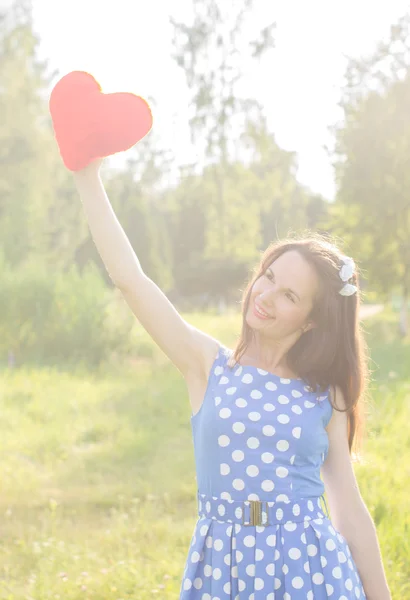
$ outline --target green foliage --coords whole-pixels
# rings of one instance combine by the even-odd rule
[[[391,30],[390,40],[378,46],[372,55],[360,61],[352,59],[349,63],[346,75],[347,82],[342,99],[345,121],[335,130],[336,144],[335,162],[338,185],[337,203],[331,208],[330,230],[345,238],[371,279],[373,289],[385,294],[400,286],[404,297],[408,295],[410,288],[410,182],[408,170],[410,155],[410,129],[408,117],[410,90],[409,36],[410,20],[407,14]]]
[[[0,274],[2,284],[0,288],[0,355],[5,363],[10,350],[14,355],[17,363],[78,364],[84,363],[91,367],[95,366],[106,360],[115,352],[121,355],[129,349],[129,333],[133,319],[130,313],[125,314],[122,319],[113,313],[114,301],[113,293],[105,284],[95,266],[89,264],[80,275],[77,267],[73,266],[65,273],[51,273],[47,268],[36,263],[30,263],[17,271],[3,264]]]
[[[77,600],[150,599],[154,597],[169,600],[177,597],[197,512],[195,466],[189,418],[191,411],[183,378],[168,360],[157,361],[158,348],[150,341],[154,362],[105,366],[96,372],[67,371],[56,367],[5,370],[0,373],[0,433],[2,441],[2,459],[0,463],[2,532],[0,543],[0,598],[14,600],[24,598]],[[385,322],[395,330],[394,316],[388,314],[366,322],[373,357],[379,363],[374,378],[363,464],[353,465],[362,496],[375,523],[387,577],[393,598],[409,598],[410,552],[405,533],[410,531],[408,488],[410,449],[403,424],[409,421],[410,383],[407,370],[391,373],[392,358],[385,337],[379,337],[377,323]],[[231,346],[239,329],[238,315],[219,316],[198,313],[190,315],[193,324]],[[410,346],[396,339],[396,361],[403,365],[410,362]]]

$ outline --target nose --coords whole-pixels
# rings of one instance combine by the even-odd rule
[[[258,298],[261,304],[262,304],[268,308],[274,306],[275,300],[276,288],[274,287],[268,288],[270,289],[265,290],[259,294]]]

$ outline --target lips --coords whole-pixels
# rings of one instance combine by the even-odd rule
[[[273,318],[265,309],[256,302],[254,302],[255,307],[256,307],[261,310],[265,313],[267,314],[266,319],[271,318]],[[263,315],[259,315],[263,317],[265,316]]]

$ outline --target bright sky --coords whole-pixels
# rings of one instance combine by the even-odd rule
[[[260,0],[259,18],[266,22],[277,21],[276,48],[247,78],[248,92],[263,104],[270,128],[283,148],[296,151],[299,157],[298,179],[331,200],[335,191],[332,168],[324,146],[332,143],[328,128],[341,117],[337,105],[343,80],[346,55],[361,55],[371,52],[378,40],[388,35],[391,24],[410,8],[409,2],[401,0]],[[155,129],[165,147],[172,148],[179,163],[191,162],[195,151],[189,143],[186,111],[188,96],[184,76],[170,57],[171,28],[168,23],[169,14],[183,20],[190,0],[171,1],[167,0],[71,0],[64,2],[45,0],[32,0],[35,30],[41,39],[41,56],[49,59],[50,68],[59,70],[59,77],[73,70],[89,71],[101,85],[104,92],[128,91],[156,99],[153,108]]]

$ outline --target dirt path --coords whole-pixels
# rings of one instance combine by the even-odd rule
[[[380,304],[374,305],[362,305],[360,312],[360,318],[363,319],[373,316],[379,313],[384,309],[384,305]]]

